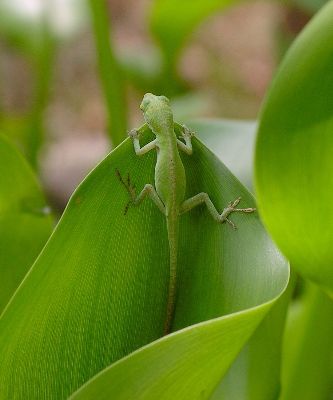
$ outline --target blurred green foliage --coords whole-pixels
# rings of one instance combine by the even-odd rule
[[[304,10],[312,14],[318,11],[328,0],[292,0],[292,2],[295,6],[299,7]]]
[[[2,283],[0,293],[0,314],[19,285],[47,240],[52,230],[52,219],[38,183],[30,167],[13,145],[4,137],[0,135],[0,174],[1,178],[0,193],[0,279]]]
[[[51,99],[55,62],[64,38],[52,21],[53,3],[43,0],[38,20],[29,19],[7,7],[15,1],[3,0],[0,4],[0,24],[1,44],[23,57],[31,67],[32,92],[27,109],[20,113],[9,112],[0,100],[0,132],[9,138],[0,137],[0,312],[4,309],[34,261],[34,265],[0,318],[0,332],[2,399],[65,398],[85,383],[72,399],[107,398],[245,400],[327,400],[332,398],[332,300],[324,291],[332,294],[332,129],[333,1],[328,4],[298,38],[283,62],[266,99],[258,122],[199,118],[211,105],[179,72],[182,56],[194,33],[208,18],[242,2],[235,0],[156,0],[148,4],[145,29],[153,42],[148,52],[124,54],[119,51],[112,23],[116,2],[89,0],[75,3],[79,14],[89,7],[91,30],[94,34],[98,75],[105,102],[107,134],[113,146],[120,144],[84,181],[76,191],[46,247],[42,249],[52,230],[52,219],[48,214],[48,207],[31,166],[38,172],[38,157],[46,135],[45,120]],[[138,186],[153,181],[154,155],[139,159],[134,156],[129,140],[123,142],[129,122],[132,98],[148,91],[172,96],[177,118],[183,119],[194,110],[198,117],[187,123],[235,176],[200,142],[196,140],[194,156],[184,160],[188,173],[188,192],[209,191],[220,205],[241,194],[245,202],[253,199],[237,178],[251,190],[253,153],[256,146],[256,186],[260,214],[269,232],[301,276],[294,292],[294,277],[284,293],[288,277],[287,263],[271,242],[257,217],[252,226],[240,219],[238,232],[229,232],[213,225],[202,209],[184,217],[180,290],[174,334],[161,339],[168,268],[168,252],[163,221],[152,204],[148,202],[125,218],[122,211],[127,198],[115,176],[114,168],[130,171]],[[280,2],[308,16],[318,10],[326,0],[292,0]],[[29,165],[13,145],[22,151]],[[258,125],[259,137],[255,144],[255,136]]]

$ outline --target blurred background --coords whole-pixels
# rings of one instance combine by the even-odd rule
[[[73,190],[90,169],[126,136],[127,129],[140,125],[142,121],[139,105],[144,93],[150,91],[156,94],[164,94],[171,98],[177,121],[182,122],[201,117],[246,120],[256,120],[264,96],[283,55],[294,38],[325,0],[262,1],[184,0],[0,0],[0,131],[11,139],[24,154],[40,177],[51,202],[60,212]]]

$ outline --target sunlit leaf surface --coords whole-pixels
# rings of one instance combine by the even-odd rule
[[[118,398],[163,398],[208,398],[246,341],[274,302],[282,293],[288,281],[289,268],[263,229],[257,214],[236,214],[231,216],[238,228],[235,232],[230,226],[216,224],[203,206],[181,217],[179,252],[179,274],[177,304],[173,330],[181,329],[193,324],[208,321],[181,331],[150,344],[161,337],[165,318],[168,280],[168,247],[165,219],[149,200],[137,208],[130,208],[126,216],[123,211],[128,199],[127,194],[114,172],[117,168],[126,179],[127,173],[138,188],[154,180],[154,166],[156,155],[152,152],[139,159],[135,154],[129,139],[116,149],[87,177],[74,194],[56,230],[0,321],[0,350],[2,357],[0,368],[1,397],[13,399],[39,398],[64,399],[102,369],[143,346],[149,345],[111,367],[100,384],[89,386],[88,391],[100,398],[104,395],[111,394]],[[183,156],[188,181],[187,196],[207,191],[220,211],[231,200],[242,195],[242,207],[254,206],[254,199],[214,155],[196,139],[193,156]],[[109,379],[109,372],[116,379]],[[78,396],[86,396],[84,391]]]
[[[272,236],[291,263],[302,275],[318,283],[329,292],[333,292],[333,248],[332,244],[333,232],[333,105],[333,3],[331,0],[309,24],[295,42],[284,61],[266,100],[261,119],[256,154],[256,186],[260,211],[264,221]]]

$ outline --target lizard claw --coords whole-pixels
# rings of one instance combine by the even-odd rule
[[[228,220],[229,215],[235,212],[251,213],[257,210],[255,209],[257,208],[236,208],[239,203],[240,203],[242,197],[238,197],[236,200],[229,202],[226,208],[225,208],[220,216],[220,221],[223,222],[227,222],[234,230],[238,228],[236,226],[229,218]]]
[[[226,222],[230,225],[231,225],[232,229],[237,230],[237,227],[236,226],[230,219],[226,218]]]
[[[231,209],[233,209],[240,203],[241,199],[241,197],[238,197],[236,200],[229,202],[227,207]]]
[[[232,208],[234,212],[235,211],[247,213],[251,213],[257,210],[255,209],[257,208],[236,208],[236,207],[239,203],[241,201],[241,197],[238,197],[232,204],[231,202],[230,208]]]
[[[133,129],[128,132],[128,136],[129,136],[133,139],[137,139],[139,138],[139,134],[138,130],[134,129]]]
[[[195,136],[195,132],[193,131],[185,125],[182,125],[183,129],[183,131],[182,135],[185,139],[186,137],[191,138]]]
[[[126,215],[130,206],[134,205],[136,196],[136,189],[135,184],[132,183],[129,173],[128,172],[126,180],[121,176],[120,172],[117,168],[116,170],[116,174],[121,183],[125,188],[128,193],[129,197],[129,200],[125,206],[124,211],[124,215]]]

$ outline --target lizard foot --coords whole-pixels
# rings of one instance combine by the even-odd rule
[[[240,202],[242,197],[238,197],[237,199],[232,202],[229,202],[227,207],[225,208],[220,216],[221,222],[226,222],[230,224],[233,229],[237,229],[236,225],[230,220],[229,221],[228,217],[231,213],[236,212],[251,213],[257,210],[255,209],[257,208],[236,208]]]
[[[140,135],[139,136],[139,131],[137,129],[133,129],[128,132],[128,136],[129,136],[133,139],[138,139]]]
[[[129,173],[128,172],[127,176],[125,180],[121,175],[119,170],[117,168],[116,170],[116,174],[118,178],[127,191],[129,195],[129,200],[125,206],[124,211],[124,215],[126,215],[130,206],[135,204],[134,203],[136,198],[136,188],[134,184],[131,181]]]
[[[182,125],[183,129],[182,137],[185,139],[188,138],[190,139],[195,136],[195,132],[193,131],[185,125]]]

